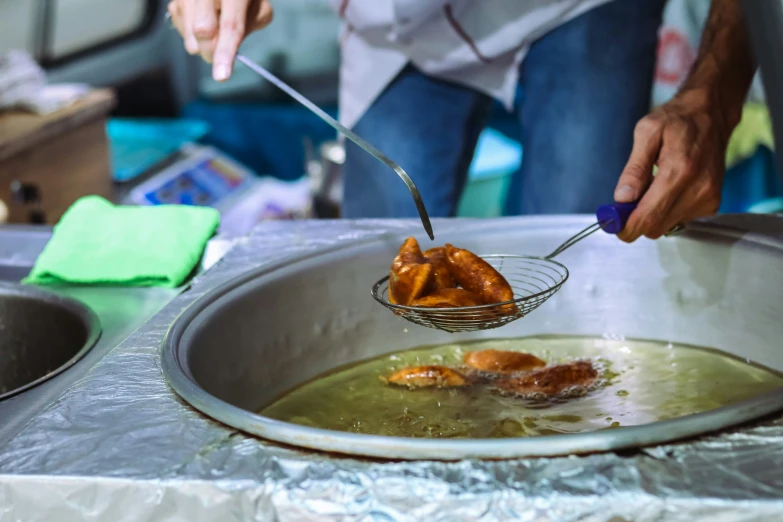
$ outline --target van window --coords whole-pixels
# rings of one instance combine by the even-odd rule
[[[46,30],[42,61],[46,63],[67,61],[68,58],[83,54],[141,34],[151,27],[154,14],[158,12],[159,0],[49,0],[50,6],[46,18]]]

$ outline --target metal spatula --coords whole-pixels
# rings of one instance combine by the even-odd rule
[[[266,69],[258,65],[243,55],[237,55],[236,60],[255,72],[276,86],[315,114],[332,127],[390,168],[403,180],[412,195],[424,228],[430,239],[435,239],[428,214],[417,187],[408,175],[400,166],[359,136],[332,118],[312,102],[286,84]]]

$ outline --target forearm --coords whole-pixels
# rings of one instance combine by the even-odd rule
[[[692,69],[677,96],[683,100],[691,100],[709,107],[722,115],[727,134],[738,124],[746,96],[753,78],[756,67],[740,4],[741,0],[712,0],[709,15],[702,35],[699,53]]]

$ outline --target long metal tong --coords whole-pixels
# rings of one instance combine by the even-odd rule
[[[407,173],[396,163],[352,131],[331,117],[312,102],[289,86],[263,67],[258,65],[243,55],[237,55],[237,60],[270,82],[307,108],[336,130],[394,171],[403,181],[412,195],[424,228],[430,238],[434,240],[434,236],[431,223],[417,187]]]

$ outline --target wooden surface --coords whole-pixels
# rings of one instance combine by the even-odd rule
[[[0,199],[9,209],[9,223],[27,223],[33,210],[43,211],[46,223],[55,224],[66,210],[79,198],[86,195],[95,194],[111,199],[112,185],[109,142],[106,133],[107,117],[115,102],[113,92],[105,90],[93,92],[72,106],[52,114],[44,116],[16,113],[0,114]],[[41,198],[40,205],[26,205],[14,200],[10,188],[15,181],[36,186]]]
[[[116,102],[112,90],[101,89],[93,91],[74,104],[51,114],[40,116],[29,113],[18,111],[0,113],[0,162],[32,148],[50,139],[64,134],[97,118],[105,118],[114,107]]]

